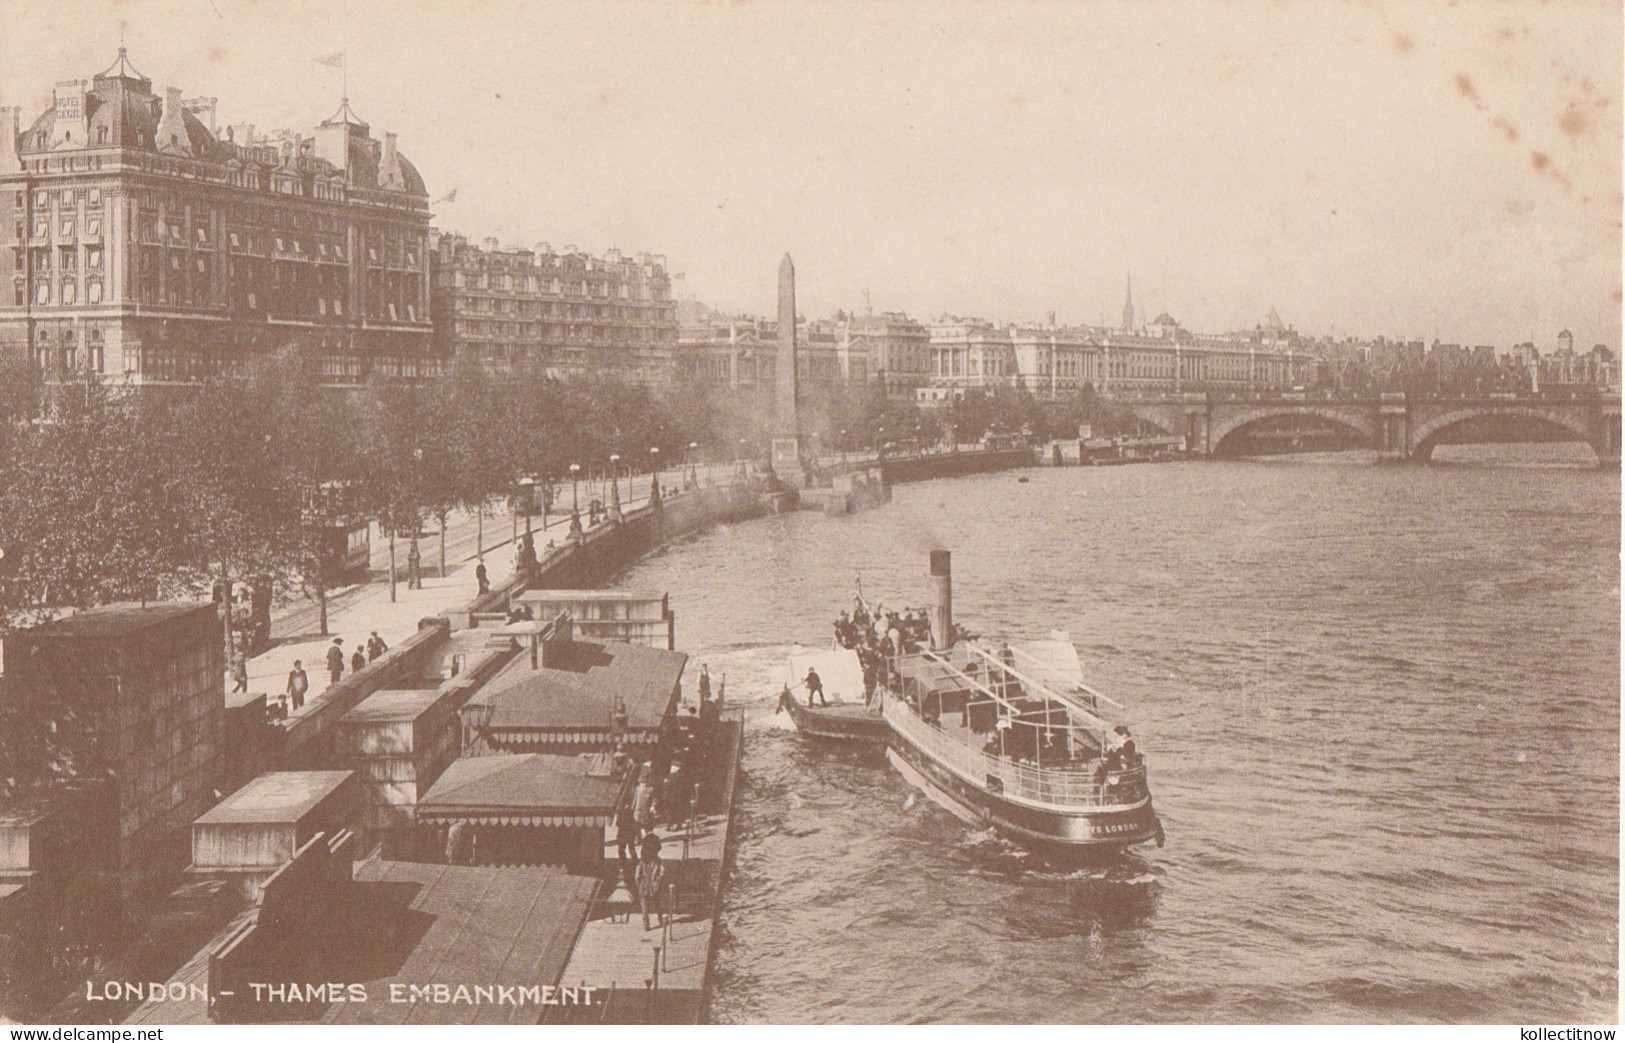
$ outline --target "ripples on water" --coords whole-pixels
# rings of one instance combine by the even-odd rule
[[[1473,466],[1556,459],[1545,449],[1506,456],[1458,449],[1455,465],[1414,468],[1300,460],[1044,470],[899,487],[890,508],[845,518],[805,512],[713,530],[640,564],[627,581],[671,590],[680,645],[727,679],[729,699],[750,703],[740,834],[713,1012],[723,1022],[962,1022],[1595,1021],[1617,1019],[1619,756],[1619,475],[1586,468]],[[889,605],[924,604],[927,549],[954,550],[956,617],[990,638],[1071,630],[1092,682],[1130,703],[1169,840],[1105,868],[1058,873],[921,799],[877,755],[812,744],[774,721],[773,703],[790,643],[822,644],[858,573],[867,596]]]

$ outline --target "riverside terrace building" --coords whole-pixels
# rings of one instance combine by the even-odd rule
[[[946,317],[930,325],[931,372],[925,386],[917,392],[921,404],[941,404],[963,396],[966,390],[997,387],[1024,388],[1040,398],[1057,399],[1073,396],[1089,385],[1104,393],[1119,394],[1286,389],[1312,381],[1318,360],[1296,348],[1294,336],[1260,328],[1252,333],[1218,336],[1193,334],[1164,312],[1145,328],[1107,329],[1085,327],[997,325],[982,320]]]
[[[665,256],[644,253],[628,257],[613,249],[597,258],[568,245],[559,253],[543,242],[533,250],[500,246],[494,238],[475,246],[461,235],[439,234],[431,258],[437,351],[446,358],[473,358],[498,372],[530,361],[542,364],[555,376],[605,375],[630,383],[658,386],[670,383],[677,324]]]
[[[353,384],[371,375],[424,378],[439,371],[433,349],[427,277],[429,213],[425,183],[388,132],[380,142],[347,104],[308,135],[286,130],[265,136],[248,123],[220,130],[214,98],[190,98],[171,86],[159,95],[121,49],[112,67],[88,80],[58,81],[52,106],[21,130],[19,108],[0,108],[0,338],[0,347],[34,360],[50,377],[154,385],[191,383],[233,366],[248,355],[294,345],[315,358],[324,383]]]

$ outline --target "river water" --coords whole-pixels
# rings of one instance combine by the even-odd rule
[[[638,564],[623,581],[671,591],[680,646],[726,679],[729,700],[748,704],[744,789],[712,1014],[723,1022],[1553,1022],[1618,1018],[1620,480],[1556,446],[1455,451],[1455,464],[1395,468],[1343,457],[1026,471],[899,486],[890,507],[844,518],[806,512],[713,529]],[[1055,872],[921,799],[879,757],[816,745],[785,729],[773,706],[791,643],[824,644],[859,575],[867,597],[893,607],[926,603],[926,551],[937,545],[954,551],[956,619],[989,638],[1072,634],[1092,685],[1129,703],[1168,840],[1103,868]]]

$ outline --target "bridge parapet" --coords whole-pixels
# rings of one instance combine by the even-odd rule
[[[1621,401],[1618,393],[1502,395],[1443,399],[1389,392],[1362,398],[1313,398],[1297,392],[1245,397],[1185,394],[1122,402],[1138,417],[1172,435],[1185,437],[1191,451],[1222,455],[1226,438],[1270,420],[1312,417],[1344,429],[1370,448],[1401,458],[1428,459],[1434,447],[1445,441],[1518,441],[1565,440],[1565,435],[1590,444],[1605,464],[1619,462]]]

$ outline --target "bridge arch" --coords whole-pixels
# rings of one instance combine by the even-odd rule
[[[1589,444],[1602,460],[1604,454],[1598,443],[1599,434],[1593,420],[1575,414],[1573,410],[1545,408],[1537,404],[1508,402],[1458,407],[1424,418],[1414,417],[1410,440],[1412,458],[1424,461],[1430,459],[1433,451],[1453,430],[1469,425],[1494,422],[1503,419],[1544,430],[1556,436],[1553,441],[1577,441]],[[1521,441],[1525,439],[1506,439],[1510,441]],[[1498,439],[1484,439],[1489,443]]]
[[[1215,411],[1210,434],[1211,451],[1214,456],[1226,455],[1225,443],[1228,438],[1266,421],[1299,417],[1313,417],[1349,432],[1370,446],[1378,443],[1374,417],[1369,409],[1354,409],[1331,403],[1301,402],[1282,402],[1245,406],[1232,411]]]

